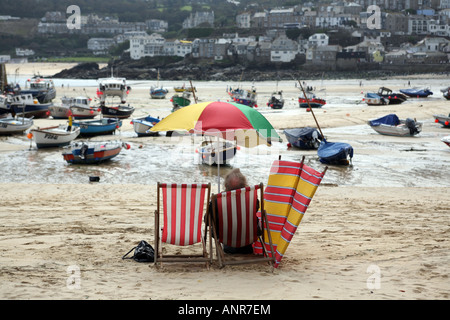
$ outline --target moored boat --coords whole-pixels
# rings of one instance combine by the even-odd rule
[[[443,127],[448,128],[450,128],[450,113],[448,116],[442,115],[434,115],[435,121],[436,123],[440,123]]]
[[[409,97],[418,98],[422,98],[427,97],[434,94],[431,92],[429,88],[421,89],[415,88],[411,88],[409,89],[400,89],[399,91]]]
[[[44,104],[52,101],[56,96],[56,90],[52,79],[44,78],[40,76],[36,76],[27,80],[25,84],[25,88],[20,90],[20,94],[30,94],[41,103]]]
[[[164,88],[160,87],[159,88],[155,87],[151,87],[150,90],[150,94],[152,99],[164,99],[166,96],[168,92],[168,90]]]
[[[49,108],[52,104],[51,102],[45,103],[41,103],[30,93],[25,94],[20,94],[11,96],[10,110],[13,115],[23,115],[26,117],[42,118],[46,118],[50,115]]]
[[[184,92],[180,95],[176,94],[173,96],[172,97],[170,101],[172,102],[173,107],[172,112],[173,112],[183,107],[190,105],[191,102],[190,97],[190,93],[188,92]]]
[[[77,97],[61,97],[61,105],[53,105],[49,107],[50,115],[55,119],[66,119],[71,116],[77,119],[91,119],[98,115],[101,109],[96,107],[90,106],[91,99],[83,96]]]
[[[412,136],[416,135],[420,133],[422,129],[422,123],[414,120],[410,118],[404,119],[399,119],[396,114],[390,114],[377,119],[369,120],[368,123],[374,131],[384,135],[399,136]]]
[[[283,108],[285,102],[282,93],[282,91],[275,91],[277,92],[273,92],[272,95],[267,104],[270,108],[275,109],[279,109]]]
[[[212,140],[206,140],[202,142],[202,143],[198,151],[202,164],[215,165],[224,165],[228,164],[231,159],[236,155],[237,148],[234,144],[228,141],[221,141],[217,142]]]
[[[148,116],[134,119],[131,122],[133,125],[134,130],[138,136],[138,137],[159,135],[159,133],[158,132],[150,131],[150,130],[154,125],[160,121],[160,119],[152,117],[149,114]]]
[[[257,96],[256,89],[253,85],[250,90],[245,90],[241,88],[233,89],[230,87],[227,91],[233,101],[251,107],[258,107],[257,102]]]
[[[71,141],[75,139],[80,133],[80,128],[68,125],[58,125],[60,126],[55,126],[43,128],[37,128],[30,131],[31,136],[29,137],[34,138],[37,148],[61,147],[64,146],[69,145]]]
[[[293,146],[297,148],[304,149],[318,149],[320,142],[322,139],[320,134],[318,130],[314,128],[308,127],[301,128],[285,129],[284,133],[288,141],[288,146]]]
[[[98,79],[99,85],[97,92],[97,96],[99,97],[101,104],[105,104],[106,98],[109,97],[119,97],[121,102],[121,103],[125,103],[130,90],[132,89],[127,84],[125,78],[117,78],[112,75],[108,78],[102,78]]]
[[[122,105],[107,107],[109,106],[102,105],[101,107],[101,111],[104,117],[111,118],[119,118],[123,119],[127,118],[131,116],[135,110],[135,108],[131,106],[127,105],[129,106]]]
[[[381,96],[376,93],[366,93],[363,99],[367,105],[386,105],[390,102],[389,101],[388,99]]]
[[[328,142],[323,138],[318,149],[318,154],[320,162],[325,164],[340,165],[348,165],[351,161],[353,157],[353,148],[350,144],[346,143],[338,142],[332,143],[334,142]]]
[[[384,87],[380,87],[378,93],[377,93],[379,96],[384,98],[388,100],[390,102],[387,104],[400,104],[406,101],[407,100],[407,96],[402,93],[396,93],[391,90],[391,89]]]
[[[298,100],[299,102],[299,107],[302,108],[310,108],[308,107],[315,108],[320,108],[324,105],[326,104],[326,100],[318,97],[313,93],[309,91],[306,92],[306,96],[302,93],[301,93]]]
[[[130,146],[119,141],[97,142],[80,142],[72,142],[70,146],[63,152],[63,158],[70,164],[97,164],[111,159],[115,157],[120,153],[122,148],[124,147],[128,149]]]
[[[72,125],[80,128],[80,136],[89,136],[104,135],[113,134],[116,130],[122,126],[122,120],[115,118],[101,118],[103,119],[87,120],[74,120]]]
[[[32,119],[30,118],[20,117],[22,118],[14,117],[8,117],[4,118],[0,118],[0,134],[9,134],[22,133],[26,130],[30,128],[34,123]]]

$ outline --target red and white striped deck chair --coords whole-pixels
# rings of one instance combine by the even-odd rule
[[[211,234],[209,234],[209,252],[206,247],[206,224],[204,235],[202,231],[204,213],[206,212],[210,197],[211,191],[211,184],[167,184],[158,182],[157,187],[157,209],[155,213],[155,264],[158,262],[212,262],[212,241]],[[202,253],[194,255],[162,255],[162,243],[178,246],[187,246],[202,243]],[[162,234],[160,238],[160,214],[163,214],[163,219]],[[210,225],[209,219],[204,223]]]
[[[273,262],[274,251],[271,245],[271,253],[263,256],[249,255],[241,255],[237,258],[226,257],[221,244],[234,248],[238,248],[253,244],[258,238],[258,219],[257,214],[259,201],[261,208],[261,217],[265,223],[261,225],[268,225],[263,202],[263,183],[250,187],[219,193],[212,196],[213,210],[211,219],[215,228],[213,228],[213,235],[216,241],[217,257],[221,267],[227,264],[234,264],[255,263],[265,261]],[[270,232],[268,242],[271,243]]]

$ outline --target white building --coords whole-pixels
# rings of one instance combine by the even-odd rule
[[[323,33],[317,33],[312,35],[308,38],[309,46],[327,46],[329,42],[329,36]]]
[[[239,14],[236,17],[236,24],[238,28],[245,28],[247,29],[251,27],[251,14],[246,12],[245,13]]]
[[[272,43],[271,52],[271,58],[270,58],[272,62],[289,62],[293,60],[297,54],[299,49],[298,43],[286,37],[286,35],[281,35],[275,39]]]
[[[110,47],[114,46],[117,42],[112,38],[92,38],[88,40],[87,46],[88,50],[89,50],[93,51],[94,55],[97,55],[104,54],[108,51]]]
[[[145,56],[153,56],[157,54],[162,48],[164,44],[165,40],[160,34],[154,33],[150,35],[132,37],[130,40],[130,57],[133,59],[138,60]]]

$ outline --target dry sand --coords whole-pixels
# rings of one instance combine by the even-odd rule
[[[335,186],[324,183],[318,190],[279,268],[275,270],[266,265],[228,266],[224,268],[165,264],[159,269],[150,264],[121,259],[124,254],[142,239],[153,244],[156,187],[147,185],[123,185],[89,184],[84,185],[11,183],[3,184],[0,211],[0,299],[194,299],[250,299],[254,300],[307,299],[448,299],[450,294],[449,266],[450,200],[447,187],[397,187],[388,181],[386,187],[370,187]],[[434,113],[448,114],[449,101],[435,99],[432,104],[422,101],[406,105],[377,107],[376,112],[364,104],[347,107],[318,110],[314,113],[323,129],[360,124],[385,112],[395,112],[402,118],[412,113],[419,119],[431,119]],[[314,125],[312,117],[306,113],[273,112],[265,115],[276,129]],[[136,110],[137,116],[148,113],[148,88],[136,86],[129,100],[134,104],[142,103]],[[360,89],[356,80],[354,86],[347,85],[327,87],[327,91],[343,96]],[[44,64],[39,66],[40,74],[52,75],[68,65]],[[221,87],[199,94],[202,101],[214,100],[218,95],[225,98]],[[426,128],[438,136],[448,135],[448,131],[437,127],[430,121]],[[20,65],[21,74],[33,73],[34,64]],[[158,101],[152,101],[155,106],[152,114],[165,116],[167,111],[157,107]],[[15,149],[7,144],[0,144],[0,150],[7,152]],[[58,89],[58,96],[69,94],[71,89]],[[37,120],[36,124],[44,127],[51,119]],[[296,88],[282,88],[286,92],[299,93]],[[272,87],[259,90],[268,96]],[[124,121],[124,130],[132,130],[131,126]],[[442,179],[448,179],[448,172],[442,172]],[[9,70],[15,70],[16,65],[8,65]],[[95,94],[95,88],[89,88],[91,95]],[[363,90],[378,90],[375,86]],[[296,104],[295,98],[287,103]]]

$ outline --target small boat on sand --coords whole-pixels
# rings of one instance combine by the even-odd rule
[[[450,113],[448,116],[442,115],[434,115],[435,121],[437,123],[443,124],[441,125],[446,128],[450,128]]]
[[[318,149],[318,154],[320,162],[325,164],[340,165],[348,165],[353,157],[353,149],[351,145],[347,143],[335,142],[337,143],[328,142],[323,138]]]
[[[369,120],[368,123],[371,127],[373,129],[377,132],[384,135],[397,136],[412,136],[416,135],[420,133],[422,129],[422,123],[414,120],[410,118],[403,119],[399,119],[396,114],[389,114],[377,119]]]
[[[117,156],[121,151],[123,147],[129,149],[129,145],[123,143],[119,141],[95,142],[72,142],[70,146],[62,153],[63,157],[68,163],[73,164],[97,164],[111,159]]]
[[[21,118],[15,117],[7,117],[5,118],[0,118],[0,136],[1,134],[5,135],[9,134],[22,133],[26,130],[30,128],[34,123],[32,119],[31,118],[19,117]]]
[[[314,128],[308,127],[301,128],[285,129],[284,133],[289,143],[288,146],[290,145],[300,149],[318,149],[320,142],[322,139],[320,134],[318,130]]]
[[[131,122],[133,125],[134,130],[138,136],[138,137],[149,136],[154,136],[159,134],[158,132],[150,131],[150,130],[154,125],[160,121],[160,119],[152,117],[149,114],[148,116],[134,119]]]
[[[206,140],[202,142],[202,143],[198,151],[201,159],[202,163],[210,165],[218,165],[216,164],[224,165],[228,163],[235,156],[237,148],[234,144],[228,141],[222,141],[218,142],[210,140]]]
[[[433,95],[433,91],[432,93],[429,88],[422,89],[416,88],[411,88],[409,89],[400,89],[399,91],[409,97],[416,98],[425,98],[431,95]]]
[[[80,128],[67,125],[63,125],[41,128],[32,129],[30,132],[30,137],[34,138],[37,148],[61,147],[64,146],[69,145],[71,141],[75,139],[80,133]]]

